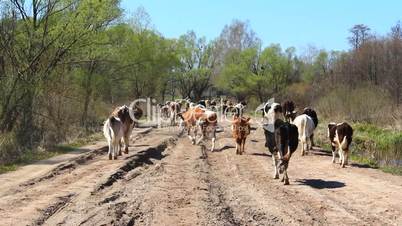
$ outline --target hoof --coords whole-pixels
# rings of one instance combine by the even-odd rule
[[[128,154],[129,152],[130,151],[126,150],[125,149],[124,154]]]
[[[117,154],[120,156],[122,156],[122,152],[121,151]]]
[[[289,185],[289,180],[287,178],[284,182],[284,185]]]
[[[274,175],[273,179],[279,179],[279,175]]]
[[[109,160],[112,160],[112,155],[109,154],[108,158],[109,156]]]

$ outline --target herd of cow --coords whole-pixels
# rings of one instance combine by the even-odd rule
[[[251,132],[250,117],[243,116],[246,105],[245,101],[237,104],[233,104],[229,101],[225,101],[221,102],[205,100],[194,103],[187,99],[183,100],[169,101],[162,105],[159,105],[159,112],[162,117],[170,120],[170,126],[178,126],[181,134],[186,131],[193,145],[199,144],[206,138],[210,138],[212,143],[211,148],[213,152],[215,148],[216,135],[218,124],[218,119],[230,115],[231,126],[232,134],[236,143],[236,154],[244,154],[246,138]],[[299,115],[296,111],[296,107],[293,101],[286,101],[282,104],[269,101],[262,105],[261,111],[263,116],[262,125],[266,140],[265,145],[272,155],[274,170],[274,178],[279,180],[279,174],[283,174],[282,182],[289,185],[289,179],[287,174],[287,170],[290,158],[297,148],[300,142],[301,148],[301,156],[307,154],[314,145],[314,131],[318,124],[318,120],[317,113],[311,108],[305,108]],[[103,131],[109,145],[108,159],[116,159],[118,155],[122,155],[122,143],[124,143],[124,153],[128,154],[129,138],[133,129],[143,114],[142,109],[136,105],[131,108],[125,105],[116,108],[104,123]],[[348,123],[344,122],[342,123],[330,123],[328,126],[328,135],[332,149],[332,162],[335,163],[336,151],[338,151],[341,166],[344,167],[348,161],[349,147],[352,141],[353,131],[352,127]],[[222,115],[218,115],[219,111]]]

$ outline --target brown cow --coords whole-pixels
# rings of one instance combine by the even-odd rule
[[[235,115],[233,118],[232,127],[232,132],[236,142],[236,154],[238,154],[242,155],[244,151],[245,144],[247,136],[250,134],[250,124],[249,122],[250,118],[248,117],[239,117]]]
[[[333,123],[328,124],[328,136],[330,140],[331,144],[333,159],[332,157],[332,162],[335,163],[336,149],[337,147],[341,166],[344,167],[348,164],[348,161],[349,147],[352,141],[353,131],[353,129],[348,123],[344,122],[339,124]]]
[[[128,154],[129,140],[131,134],[134,127],[134,126],[138,125],[138,121],[142,116],[143,112],[142,109],[135,105],[131,111],[128,106],[124,105],[125,106],[118,107],[112,112],[111,116],[119,118],[121,120],[123,133],[122,141],[123,141],[125,146],[124,151],[125,154]],[[120,147],[119,154],[120,156],[121,154],[121,149]]]
[[[214,151],[216,137],[217,115],[215,112],[206,109],[202,107],[196,106],[197,107],[189,108],[186,112],[182,113],[178,113],[178,115],[182,120],[181,126],[183,130],[186,129],[189,137],[193,144],[198,144],[208,135],[212,135],[212,144],[211,151]],[[200,139],[196,142],[197,130],[200,129],[202,134]],[[194,134],[194,138],[190,134],[193,128]]]

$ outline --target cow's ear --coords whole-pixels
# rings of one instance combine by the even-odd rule
[[[248,122],[249,122],[251,118],[249,117],[245,120]]]

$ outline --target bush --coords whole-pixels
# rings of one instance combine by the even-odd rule
[[[17,142],[16,136],[15,133],[11,132],[9,133],[5,133],[1,134],[0,139],[0,164],[2,164],[10,162],[16,159],[20,156],[21,152],[22,151],[17,148],[19,146]]]
[[[326,95],[320,98],[317,105],[317,108],[322,117],[329,119],[336,122],[347,121],[372,123],[377,124],[392,124],[396,121],[393,116],[393,106],[391,98],[389,96],[387,91],[368,85],[354,89],[343,86],[340,86],[334,89]]]
[[[402,132],[383,129],[377,127],[373,125],[365,123],[358,123],[353,126],[355,131],[354,140],[356,147],[355,149],[358,155],[374,160],[380,165],[393,166],[402,166]]]

